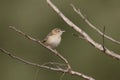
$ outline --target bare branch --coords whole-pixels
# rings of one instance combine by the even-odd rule
[[[51,64],[54,65],[65,66],[65,64],[58,63],[56,62],[46,62],[48,63],[44,63],[43,65],[47,65]]]
[[[71,5],[74,11],[78,14],[79,14],[80,17],[92,28],[96,31],[102,36],[104,35],[104,37],[110,40],[115,43],[120,44],[120,41],[118,41],[107,35],[102,32],[95,26],[84,16],[80,10],[81,9],[76,9],[74,5],[72,3]]]
[[[57,71],[56,70],[60,71],[62,70],[58,70],[58,69],[47,66],[41,65],[34,63],[28,61],[14,55],[4,49],[0,48],[0,51],[12,58],[14,59],[22,62],[33,66],[43,68],[53,70]]]
[[[85,40],[93,46],[107,55],[118,60],[120,60],[120,55],[115,53],[115,52],[112,51],[105,47],[103,48],[104,47],[100,44],[96,42],[84,31],[79,27],[76,25],[70,20],[57,8],[50,0],[46,0],[49,5],[61,18],[72,28],[84,37]],[[104,50],[105,48],[105,52]]]
[[[105,38],[104,40],[105,36],[104,38],[105,30],[105,25],[103,29],[103,34],[102,39],[103,43],[102,43],[104,51],[105,51],[105,47],[104,49],[105,43]]]
[[[42,67],[45,66],[45,68],[49,69],[50,67],[50,70],[58,71],[68,73],[74,75],[79,76],[85,79],[90,80],[94,80],[94,78],[90,77],[78,72],[72,70],[70,65],[66,59],[59,53],[55,50],[51,49],[53,48],[48,47],[41,42],[41,41],[34,38],[30,36],[19,30],[12,26],[10,26],[10,28],[22,35],[26,38],[35,42],[38,44],[39,44],[46,48],[55,54],[59,57],[67,64],[68,68],[64,70],[65,69],[59,68],[54,68],[47,66],[46,67],[43,63]],[[23,61],[22,60],[22,62],[23,62]]]
[[[62,68],[66,69],[66,64],[63,64],[55,62],[47,62],[42,65],[50,66],[58,68]]]
[[[71,65],[70,67],[68,60],[67,62],[66,58],[63,57],[60,53],[55,50],[54,50],[51,48],[43,44],[41,41],[34,38],[30,36],[19,30],[12,26],[9,26],[11,29],[22,35],[26,38],[37,43],[38,44],[39,44],[46,48],[50,51],[55,54],[60,58],[66,63],[68,68],[66,69],[70,70],[71,69]]]
[[[40,65],[36,63],[30,62],[21,58],[14,55],[4,49],[0,48],[0,51],[7,55],[13,59],[20,61],[26,64],[34,66],[34,67],[43,68],[50,70],[59,72],[66,73],[77,76],[81,77],[87,80],[96,80],[94,78],[87,76],[81,73],[77,72],[73,70],[69,71],[66,69],[59,68],[55,68],[43,65]]]

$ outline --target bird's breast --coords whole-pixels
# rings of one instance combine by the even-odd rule
[[[47,43],[52,47],[56,47],[60,44],[61,40],[61,37],[60,36],[52,35],[54,36],[49,36],[48,41]]]

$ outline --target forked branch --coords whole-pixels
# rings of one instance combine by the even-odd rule
[[[46,0],[50,7],[63,19],[67,24],[81,35],[82,35],[82,38],[83,36],[85,40],[93,46],[104,53],[105,54],[109,56],[118,60],[120,60],[120,55],[115,53],[116,52],[114,52],[110,50],[106,47],[105,46],[103,47],[104,46],[96,42],[84,31],[79,27],[76,25],[63,14],[51,1],[52,0]]]
[[[86,75],[82,73],[80,73],[76,71],[72,70],[72,69],[69,63],[66,58],[63,57],[60,53],[55,50],[51,49],[53,48],[48,47],[41,42],[41,41],[34,38],[26,34],[20,30],[19,30],[16,28],[12,26],[10,26],[10,28],[18,33],[28,39],[37,43],[38,44],[39,44],[46,48],[50,51],[55,54],[66,63],[67,67],[67,69],[64,69],[59,66],[55,68],[53,67],[46,66],[45,64],[41,65],[34,63],[28,61],[13,55],[9,52],[5,50],[0,48],[1,51],[6,54],[10,56],[11,58],[16,59],[25,63],[28,64],[38,67],[44,68],[52,70],[61,72],[66,73],[77,76],[81,77],[87,80],[95,80],[95,79]]]
[[[28,35],[23,32],[12,26],[8,26],[11,27],[9,28],[15,31],[21,35],[22,35],[26,38],[37,43],[38,44],[39,44],[46,48],[50,51],[55,54],[67,64],[67,69],[70,70],[71,70],[71,66],[70,65],[66,59],[66,58],[63,57],[60,53],[53,49],[43,44],[41,41],[34,38]]]
[[[0,51],[7,55],[13,59],[17,60],[26,64],[31,65],[35,67],[42,68],[54,71],[65,73],[71,74],[72,75],[81,77],[87,80],[96,80],[93,78],[88,76],[83,74],[84,73],[80,73],[76,71],[72,70],[70,72],[66,69],[59,68],[55,68],[47,66],[43,65],[45,64],[42,65],[28,61],[19,57],[16,56],[9,52],[4,49],[0,48]]]
[[[107,35],[102,32],[95,26],[83,15],[80,9],[76,9],[74,5],[72,3],[71,5],[73,9],[85,22],[92,28],[96,31],[102,36],[104,35],[104,37],[115,43],[120,44],[120,41],[118,41]]]

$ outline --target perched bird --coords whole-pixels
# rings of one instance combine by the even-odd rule
[[[64,32],[66,32],[58,28],[56,28],[52,30],[45,38],[42,42],[47,46],[52,47],[50,48],[55,48],[59,45],[61,41],[61,37],[63,33]]]

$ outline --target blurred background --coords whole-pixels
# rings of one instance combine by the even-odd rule
[[[9,28],[12,25],[28,34],[37,39],[38,39],[42,40],[50,31],[52,29],[56,27],[60,28],[66,31],[67,32],[63,34],[62,38],[63,38],[62,42],[57,49],[69,62],[74,70],[85,74],[93,77],[97,80],[120,80],[120,61],[119,61],[107,56],[89,44],[87,42],[72,35],[72,33],[76,33],[73,29],[68,26],[48,5],[45,0],[0,0],[0,47],[5,49],[9,51],[15,55],[27,60],[37,63],[42,64],[48,62],[58,62],[63,63],[61,60],[46,49],[35,43],[25,38]],[[102,31],[104,25],[106,28],[106,34],[114,38],[115,39],[120,41],[120,5],[120,1],[118,0],[52,0],[53,3],[71,20],[82,29],[88,33],[93,39],[99,43],[102,43],[102,38],[97,32],[92,29],[80,18],[78,14],[75,13],[70,5],[71,3],[75,5],[77,7],[75,8],[80,8],[82,12],[87,18],[92,23],[98,28]],[[1,51],[0,54],[0,80],[60,80],[60,78],[62,74],[57,72],[31,66],[10,58],[11,57],[4,55]],[[117,53],[120,54],[120,45],[118,45],[106,39],[105,40],[105,46]],[[84,80],[84,79],[67,74],[66,73],[62,79],[63,80]],[[35,78],[37,70],[39,70],[37,77]]]

